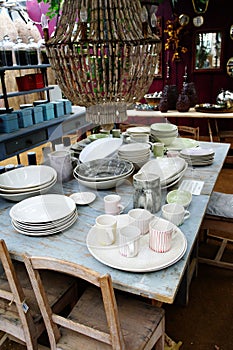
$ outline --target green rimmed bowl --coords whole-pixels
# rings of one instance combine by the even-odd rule
[[[93,141],[104,138],[109,137],[109,135],[107,134],[102,133],[98,133],[96,134],[92,134],[88,136],[88,139],[91,141]]]
[[[192,200],[192,193],[188,191],[180,190],[173,190],[168,193],[166,199],[168,204],[169,203],[177,203],[183,205],[185,208],[189,206]]]

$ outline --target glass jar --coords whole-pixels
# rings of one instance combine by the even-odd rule
[[[19,37],[18,36],[16,44],[14,46],[14,51],[16,60],[16,64],[22,66],[28,65],[28,57],[27,48],[27,44],[23,43],[22,39]]]
[[[2,51],[4,59],[3,60],[5,66],[13,66],[13,65],[14,59],[13,61],[14,52],[13,47],[14,49],[14,44],[10,39],[8,35],[5,35],[3,38],[2,47]]]
[[[28,40],[27,50],[28,58],[28,64],[31,65],[37,65],[38,63],[38,46],[35,42],[33,37],[29,37]]]

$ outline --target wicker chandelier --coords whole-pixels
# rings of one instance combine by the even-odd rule
[[[47,52],[58,83],[65,96],[74,104],[86,107],[86,120],[98,124],[117,123],[127,119],[126,112],[128,105],[140,100],[148,90],[153,80],[158,54],[162,48],[159,38],[151,31],[148,21],[146,8],[142,8],[139,0],[64,0],[61,6],[61,12],[54,35],[46,41]]]

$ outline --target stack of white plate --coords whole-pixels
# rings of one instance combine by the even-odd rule
[[[49,235],[61,232],[73,225],[76,220],[78,215],[75,202],[70,198],[66,196],[57,194],[47,194],[25,199],[14,205],[10,211],[10,215],[13,227],[19,232],[26,235],[35,236],[40,236]]]
[[[203,166],[212,164],[214,160],[214,157],[215,153],[213,149],[210,149],[198,147],[199,148],[194,148],[184,149],[181,151],[180,152],[180,157],[184,159],[188,164],[192,165]]]
[[[17,202],[29,197],[35,196],[46,193],[57,181],[57,172],[52,167],[44,165],[32,165],[24,167],[18,168],[2,174],[0,176],[0,196],[6,199]]]
[[[131,144],[126,144],[121,146],[118,150],[118,156],[120,159],[127,160],[133,163],[136,168],[140,168],[149,160],[150,156],[150,145],[146,143],[129,143]]]
[[[167,188],[172,186],[179,182],[182,177],[183,177],[188,165],[184,159],[177,157],[171,158],[167,158],[163,157],[165,158],[159,158],[153,159],[146,163],[140,170],[140,172],[146,173],[150,173],[158,175],[160,178],[160,182],[162,189]]]
[[[152,141],[158,141],[164,143],[165,146],[168,146],[177,138],[178,134],[178,128],[176,125],[168,123],[156,123],[151,125],[151,129],[150,129]]]
[[[131,142],[141,142],[139,143],[147,142],[149,141],[150,131],[150,127],[144,126],[140,126],[142,127],[130,127],[127,129],[127,133],[130,137]]]
[[[114,187],[121,183],[130,176],[131,176],[134,171],[134,166],[132,162],[115,158],[106,158],[94,160],[77,165],[73,172],[74,177],[77,179],[80,184],[90,188],[97,189],[106,189]]]

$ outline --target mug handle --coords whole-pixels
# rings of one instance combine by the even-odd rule
[[[185,210],[184,220],[188,219],[190,216],[190,212],[187,210]]]
[[[119,203],[118,207],[120,210],[119,214],[121,214],[124,210],[124,206],[120,204]]]

